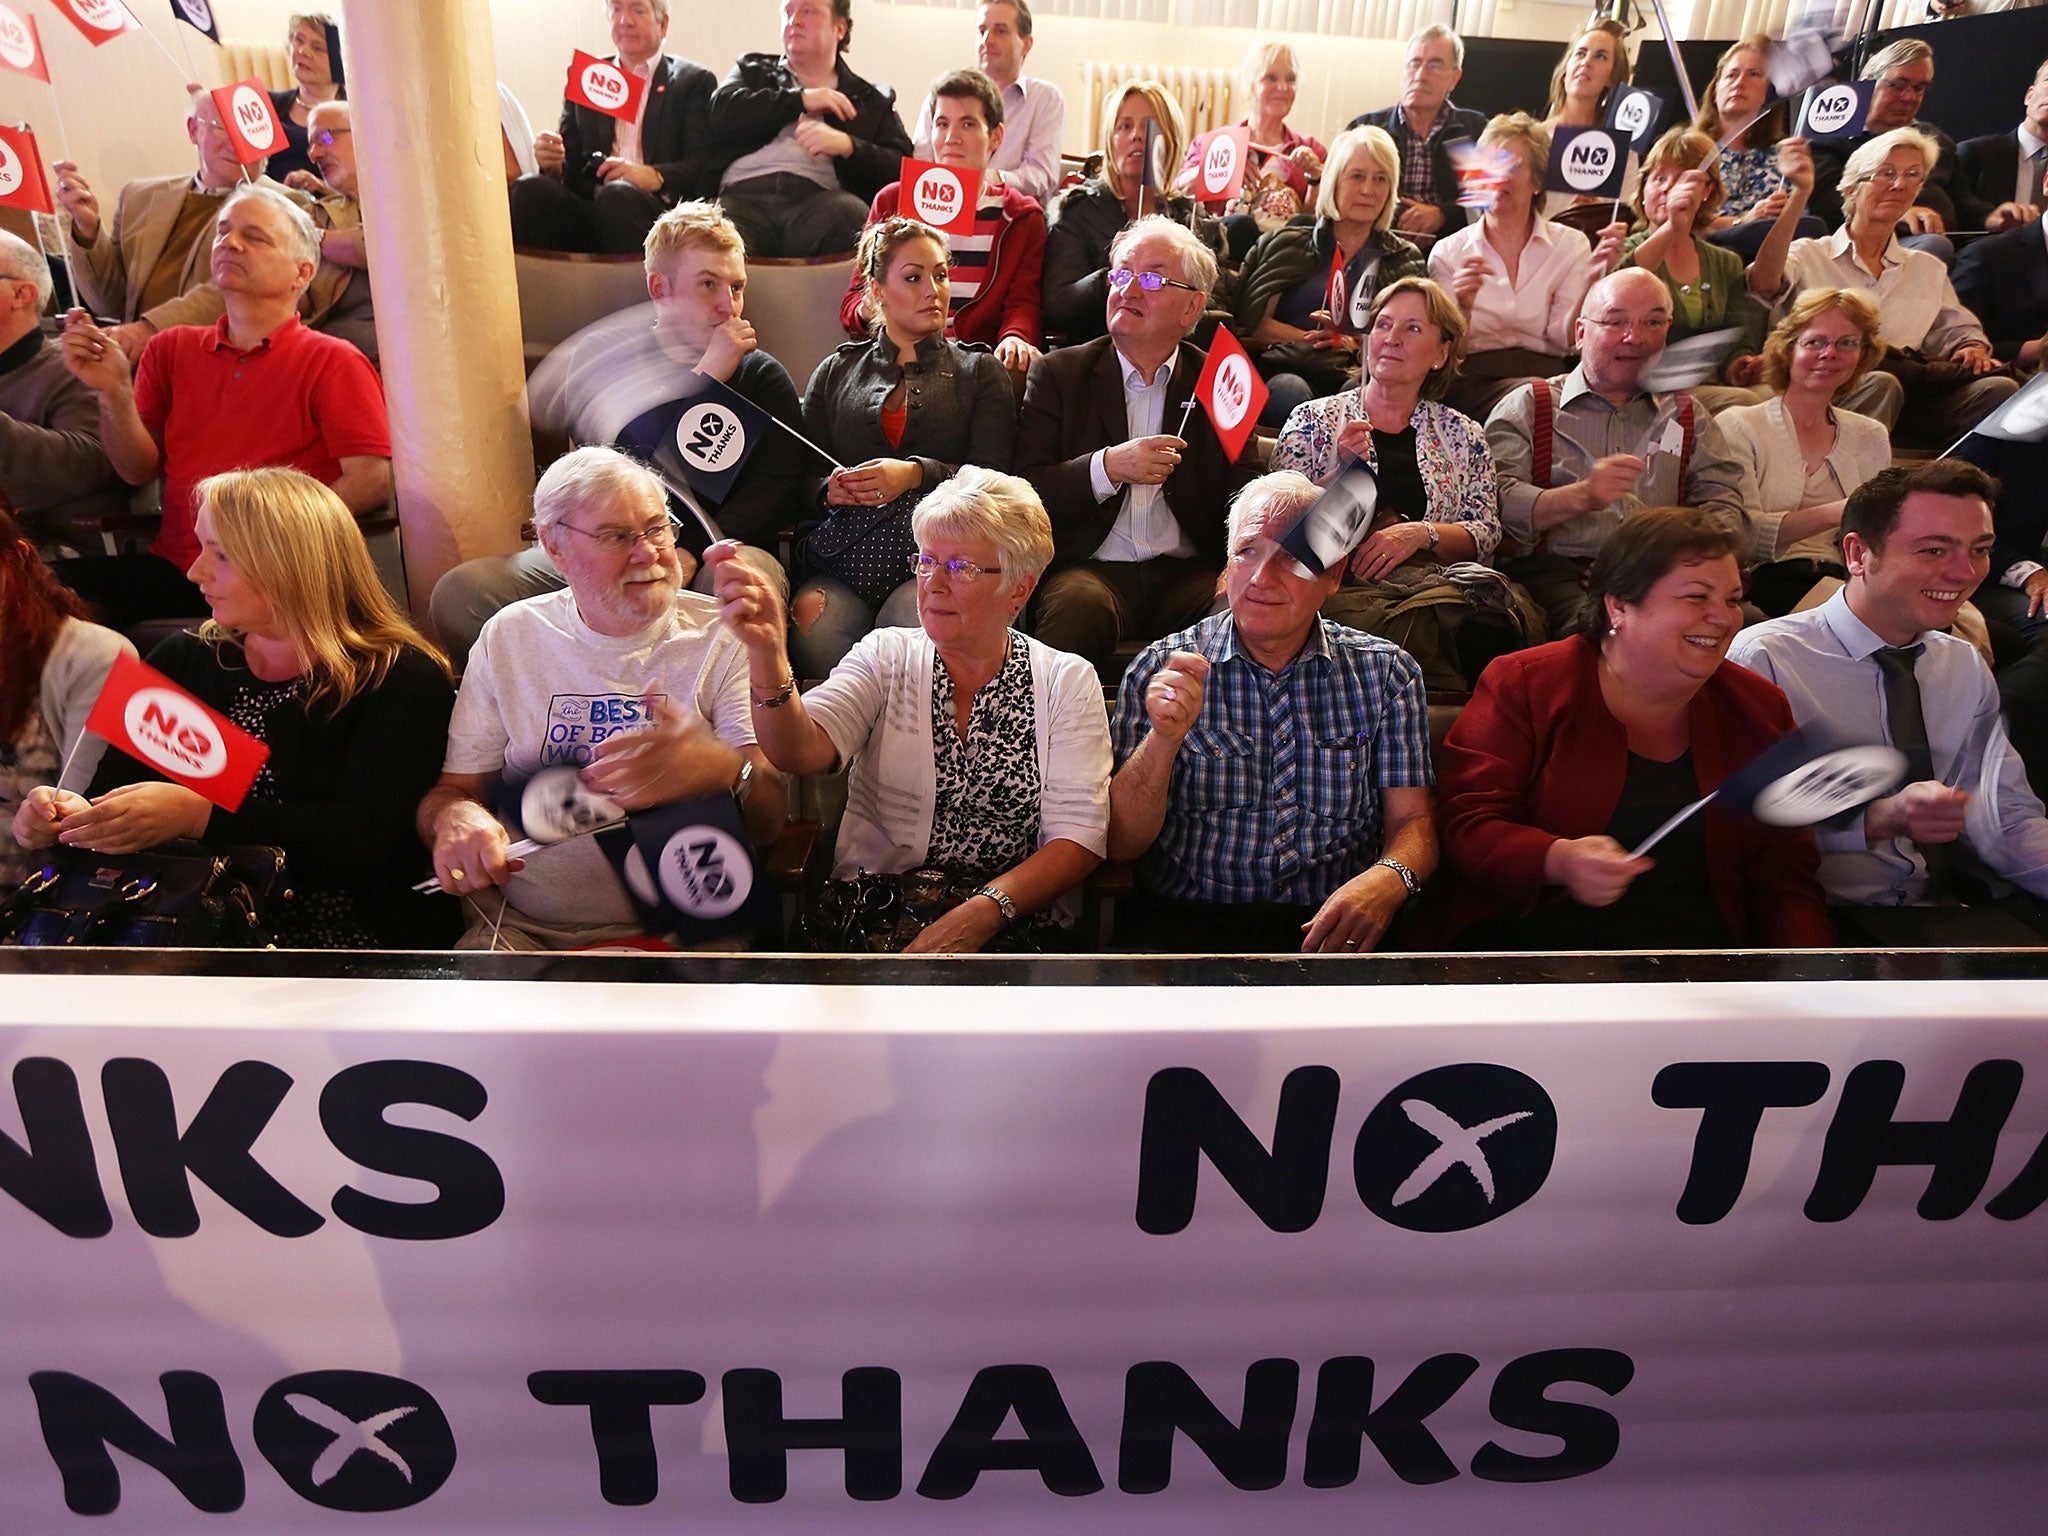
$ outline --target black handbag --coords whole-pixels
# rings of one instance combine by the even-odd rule
[[[811,575],[827,576],[847,586],[868,606],[878,608],[902,584],[911,579],[908,560],[918,550],[911,528],[911,515],[926,493],[915,489],[879,507],[845,506],[834,508],[825,520],[806,524],[798,532],[799,581]]]
[[[265,845],[244,845],[215,850],[192,842],[174,842],[162,848],[127,854],[101,854],[78,848],[51,848],[45,863],[0,905],[0,943],[29,947],[96,945],[126,947],[264,947],[270,944],[276,910],[289,899],[283,850]]]
[[[928,867],[897,874],[861,874],[851,880],[827,880],[800,914],[797,947],[819,952],[896,953],[906,948],[926,926],[969,898],[999,872],[983,873]],[[1004,929],[984,947],[982,953],[1040,953],[1060,946],[1061,932],[1049,913],[1036,913]]]

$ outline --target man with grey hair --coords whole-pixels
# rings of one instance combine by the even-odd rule
[[[670,20],[670,0],[606,0],[605,11],[615,53],[608,62],[642,82],[636,118],[619,120],[575,101],[564,101],[558,133],[538,135],[533,146],[539,171],[514,181],[510,195],[515,243],[543,249],[624,254],[638,251],[657,217],[680,201],[714,195],[722,159],[710,132],[709,104],[717,80],[709,69],[663,51]]]
[[[86,538],[71,525],[72,517],[120,509],[128,498],[101,444],[96,398],[65,369],[60,348],[41,334],[40,318],[54,291],[50,266],[42,252],[10,233],[0,232],[0,498],[20,516],[33,537],[45,544],[81,544]]]
[[[1399,148],[1401,169],[1395,227],[1403,232],[1436,236],[1454,231],[1468,223],[1468,211],[1457,203],[1458,182],[1449,151],[1454,142],[1477,139],[1485,126],[1485,114],[1456,106],[1449,97],[1462,77],[1464,42],[1453,29],[1439,21],[1419,29],[1409,38],[1402,68],[1402,96],[1394,106],[1354,117],[1346,129],[1373,125],[1388,132]]]
[[[1939,126],[1918,116],[1935,74],[1934,49],[1921,38],[1900,38],[1870,56],[1859,77],[1874,84],[1872,98],[1864,129],[1853,138],[1817,141],[1811,146],[1817,176],[1809,210],[1831,230],[1843,223],[1842,174],[1848,158],[1868,141],[1895,128],[1912,127],[1934,139],[1939,152],[1913,203],[1898,222],[1902,241],[1952,263],[1956,250],[1945,234],[1946,229],[1966,227],[1959,214],[1956,143]]]
[[[315,198],[323,272],[330,264],[347,275],[339,297],[316,322],[313,328],[355,343],[374,363],[379,361],[365,232],[363,227],[350,103],[346,99],[317,103],[309,112],[307,128],[308,154],[317,172],[295,171],[287,180],[290,187]]]
[[[185,575],[200,551],[194,528],[198,482],[226,470],[272,466],[297,468],[329,484],[358,516],[387,504],[391,485],[389,431],[380,379],[362,352],[345,341],[310,330],[301,322],[297,303],[318,266],[318,234],[311,218],[281,189],[252,184],[230,195],[220,209],[211,251],[211,274],[226,311],[215,325],[176,325],[151,337],[132,373],[120,346],[81,308],[69,312],[62,344],[66,365],[97,397],[102,442],[121,479],[136,487],[163,477],[163,521],[150,553],[67,561],[60,574],[116,628],[147,618],[203,615],[208,605]]]
[[[1217,277],[1216,258],[1187,228],[1172,220],[1150,215],[1126,228],[1111,245],[1106,337],[1041,356],[1028,373],[1017,437],[1016,468],[1036,488],[1052,520],[1057,552],[1038,596],[1034,631],[1043,642],[1102,665],[1125,640],[1145,641],[1189,623],[1210,609],[1223,562],[1225,513],[1231,492],[1251,477],[1230,463],[1203,408],[1187,409],[1207,356],[1185,339],[1200,318]]]
[[[470,654],[451,722],[443,776],[418,807],[417,826],[445,891],[470,898],[476,924],[464,945],[553,950],[607,942],[639,931],[636,917],[603,851],[585,837],[554,844],[524,860],[508,856],[509,833],[487,807],[500,779],[524,780],[545,768],[571,767],[583,789],[631,810],[730,791],[757,843],[772,841],[786,808],[782,783],[754,742],[746,652],[718,619],[718,601],[685,589],[663,486],[643,465],[610,447],[578,448],[551,465],[535,488],[534,521],[541,542],[567,581],[565,589],[513,603],[487,621]]]
[[[223,302],[208,280],[208,248],[223,200],[254,176],[258,184],[282,191],[279,183],[264,178],[264,161],[241,166],[209,92],[189,85],[186,130],[199,156],[197,174],[138,179],[122,186],[109,227],[94,191],[75,162],[55,162],[56,196],[71,218],[72,269],[80,303],[96,315],[123,321],[111,333],[132,364],[151,335],[177,324],[211,325],[223,312]],[[322,265],[309,285],[303,307],[311,324],[340,298],[348,276],[340,266]],[[296,192],[290,195],[309,208],[312,200]]]
[[[1377,946],[1397,911],[1419,891],[1437,863],[1426,696],[1420,666],[1395,644],[1324,620],[1318,610],[1343,579],[1342,562],[1317,575],[1295,561],[1281,543],[1322,492],[1298,471],[1279,471],[1250,482],[1238,495],[1229,516],[1228,609],[1150,646],[1133,662],[1120,687],[1112,730],[1117,770],[1111,783],[1109,857],[1137,861],[1138,891],[1119,936],[1141,947],[1189,951],[1357,953]]]

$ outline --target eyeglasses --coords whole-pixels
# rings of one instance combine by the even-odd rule
[[[1797,350],[1816,357],[1829,351],[1845,354],[1856,354],[1864,350],[1866,343],[1861,336],[1844,336],[1830,340],[1824,337],[1815,336],[1801,338],[1795,344]]]
[[[643,540],[650,549],[658,553],[673,549],[678,541],[679,525],[672,517],[642,529],[607,528],[591,531],[562,520],[554,525],[591,540],[600,550],[613,555],[624,555]]]
[[[1113,292],[1123,292],[1134,280],[1144,292],[1155,292],[1165,286],[1199,294],[1203,291],[1194,285],[1154,272],[1134,272],[1130,269],[1118,268],[1109,273],[1109,286]]]
[[[1424,74],[1432,76],[1439,76],[1450,71],[1454,66],[1439,59],[1409,59],[1404,62],[1403,70],[1405,75]]]
[[[1888,165],[1880,167],[1863,178],[1863,182],[1892,187],[1901,183],[1916,187],[1925,181],[1926,174],[1925,168],[1909,168],[1902,172],[1894,167]]]
[[[1929,88],[1929,82],[1917,82],[1889,78],[1878,81],[1879,88],[1892,92],[1923,98]]]
[[[1672,322],[1669,315],[1654,314],[1642,317],[1586,317],[1586,322],[1609,332],[1623,332],[1631,329],[1648,334],[1660,333],[1668,329]]]
[[[309,133],[308,138],[309,145],[317,147],[331,147],[338,137],[352,135],[352,129],[346,128],[338,130],[325,129]]]
[[[915,578],[927,582],[943,569],[951,580],[972,582],[986,576],[999,574],[999,568],[989,568],[964,559],[941,560],[920,552],[908,556],[908,567]]]

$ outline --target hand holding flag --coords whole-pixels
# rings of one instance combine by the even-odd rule
[[[238,809],[271,751],[267,745],[191,696],[158,671],[126,654],[111,669],[88,717],[85,727],[112,745],[232,814]]]

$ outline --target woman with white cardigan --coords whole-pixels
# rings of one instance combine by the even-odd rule
[[[977,952],[1012,924],[1048,909],[1070,924],[1075,904],[1067,899],[1101,861],[1106,845],[1111,745],[1100,682],[1090,663],[1018,633],[1012,628],[1054,551],[1050,520],[1027,481],[967,466],[926,496],[912,516],[919,628],[878,628],[859,640],[827,680],[799,696],[788,661],[786,620],[779,594],[725,542],[708,550],[724,621],[748,651],[754,728],[763,751],[782,772],[811,776],[850,769],[846,808],[835,852],[834,879],[931,869],[984,876],[982,886],[918,931],[905,953]]]
[[[1866,293],[1851,289],[1817,288],[1801,294],[1768,338],[1763,354],[1763,382],[1781,393],[1764,402],[1723,411],[1715,418],[1736,457],[1745,463],[1759,495],[1752,513],[1750,600],[1773,618],[1790,611],[1819,579],[1847,579],[1838,544],[1839,524],[1849,492],[1890,464],[1890,438],[1883,424],[1835,405],[1836,398],[1874,367],[1883,353],[1878,306]]]

